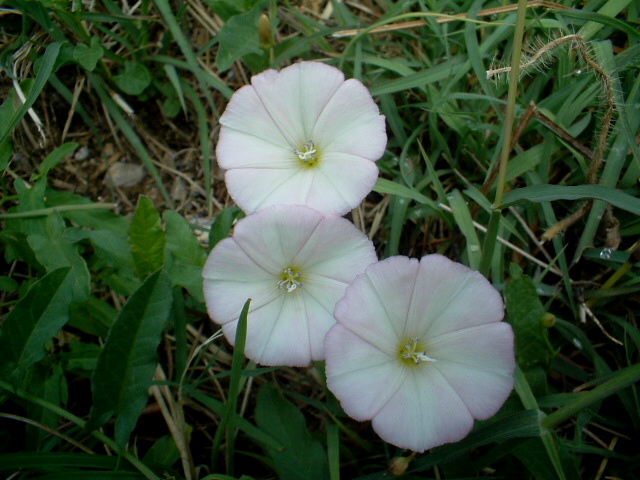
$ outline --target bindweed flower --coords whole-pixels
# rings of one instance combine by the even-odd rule
[[[210,253],[203,270],[205,299],[208,311],[213,320],[221,325],[226,338],[233,343],[241,309],[248,298],[252,299],[248,317],[248,330],[245,351],[246,357],[265,365],[307,366],[311,361],[324,359],[323,339],[329,328],[335,324],[333,313],[337,301],[343,296],[346,286],[370,264],[377,260],[372,242],[348,220],[335,216],[325,216],[307,206],[287,205],[276,205],[246,217],[236,224],[233,236],[219,242]]]
[[[481,274],[439,255],[428,255],[419,260],[402,257],[392,257],[372,265],[350,285],[336,306],[335,315],[338,323],[328,332],[325,341],[327,384],[340,401],[346,413],[357,420],[372,420],[372,426],[382,439],[399,447],[419,452],[446,443],[458,441],[470,432],[476,419],[487,419],[496,413],[512,390],[515,365],[513,332],[510,325],[503,322],[503,303],[500,295]]]
[[[219,165],[226,170],[225,179],[229,193],[241,209],[250,214],[271,204],[304,204],[326,214],[342,215],[358,205],[374,186],[378,173],[376,162],[383,154],[386,144],[385,121],[365,86],[355,79],[345,80],[342,72],[333,67],[317,62],[302,62],[278,71],[268,70],[252,77],[251,83],[235,92],[220,120],[221,128],[216,152]]]

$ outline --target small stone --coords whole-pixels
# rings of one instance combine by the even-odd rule
[[[74,156],[73,156],[75,160],[79,161],[83,161],[88,159],[89,158],[91,154],[91,150],[86,146],[82,146],[75,152]]]
[[[108,183],[116,187],[131,187],[137,185],[144,178],[146,173],[144,167],[140,165],[126,162],[116,162],[109,167],[107,177]]]

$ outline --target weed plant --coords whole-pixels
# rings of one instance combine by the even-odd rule
[[[14,479],[381,479],[396,475],[409,479],[640,479],[639,332],[636,318],[640,309],[640,151],[639,4],[630,0],[500,2],[425,0],[0,0],[0,170],[0,265],[0,477]],[[263,367],[244,360],[241,341],[234,350],[219,336],[204,307],[201,273],[209,249],[229,235],[242,213],[229,198],[215,156],[219,117],[233,92],[266,68],[279,69],[301,60],[325,61],[366,84],[386,118],[389,139],[376,188],[348,217],[374,241],[379,258],[440,253],[482,272],[502,293],[516,337],[516,387],[499,414],[477,425],[468,438],[417,455],[383,443],[366,424],[348,419],[325,386],[322,362],[305,368]]]

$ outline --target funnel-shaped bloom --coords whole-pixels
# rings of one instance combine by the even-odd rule
[[[365,85],[354,79],[345,80],[343,74],[336,68],[318,62],[301,62],[279,71],[267,70],[251,78],[251,84],[235,92],[220,120],[221,127],[217,149],[218,164],[226,170],[225,179],[230,195],[244,212],[251,213],[273,204],[304,204],[326,214],[342,215],[359,204],[372,189],[377,179],[378,171],[375,161],[383,155],[386,144],[385,122]]]
[[[248,358],[265,365],[307,366],[312,360],[324,360],[323,339],[328,329],[336,323],[333,314],[336,302],[344,295],[345,287],[370,264],[377,260],[372,242],[348,220],[335,216],[325,216],[306,206],[278,205],[264,209],[241,220],[236,224],[233,236],[218,243],[209,256],[204,267],[204,293],[208,311],[213,320],[221,325],[226,338],[233,343],[241,309],[248,298],[252,299],[248,319],[248,329],[245,353]]]
[[[358,420],[372,420],[373,429],[385,440],[397,446],[420,452],[435,446],[460,440],[470,432],[476,419],[486,419],[496,413],[512,390],[515,365],[513,332],[510,325],[503,322],[503,303],[499,294],[482,275],[439,255],[428,255],[419,260],[402,257],[392,257],[372,265],[347,288],[344,298],[338,302],[335,312],[337,323],[325,337],[327,385],[340,401],[346,413]]]

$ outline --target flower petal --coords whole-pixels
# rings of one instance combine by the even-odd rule
[[[312,139],[311,134],[311,129],[329,99],[344,81],[344,76],[338,69],[316,62],[302,62],[283,69],[279,72],[269,70],[252,77],[252,84],[263,105],[269,113],[278,129],[289,141],[292,147]]]
[[[513,330],[508,323],[498,322],[469,328],[443,334],[429,340],[429,355],[438,360],[432,365],[437,368],[452,386],[476,419],[487,419],[496,413],[507,398],[514,386],[513,374],[515,369],[514,340]]]
[[[350,222],[340,217],[326,216],[308,207],[300,205],[275,205],[248,216],[236,223],[233,237],[219,242],[210,254],[203,271],[205,296],[209,313],[215,322],[223,324],[223,332],[233,344],[238,320],[242,307],[248,298],[252,299],[248,320],[246,356],[262,364],[300,366],[308,365],[310,361],[324,359],[324,335],[336,323],[333,314],[336,303],[342,296],[348,282],[376,260],[374,245]],[[337,252],[345,258],[343,264],[333,262],[333,255]],[[297,276],[288,278],[293,269]],[[337,272],[332,272],[329,267],[337,268]],[[349,271],[342,271],[340,267],[347,267]]]
[[[290,146],[273,143],[245,132],[229,128],[221,128],[216,153],[220,167],[226,169],[248,168],[255,169],[299,169],[299,162]]]
[[[504,315],[504,307],[501,296],[485,277],[463,265],[452,261],[441,255],[427,255],[421,259],[419,272],[416,281],[411,305],[407,319],[407,334],[426,338],[436,336],[443,333],[482,324],[501,321]]]
[[[467,408],[443,376],[430,364],[420,369],[412,368],[400,388],[377,414],[372,421],[373,428],[382,439],[397,446],[419,452],[443,444],[457,441],[465,437],[472,429],[474,420]]]
[[[247,213],[253,213],[270,206],[277,205],[307,205],[313,208],[307,199],[313,179],[313,172],[309,169],[295,168],[281,168],[276,169],[264,168],[240,168],[227,170],[225,174],[225,180],[228,192],[241,209]]]
[[[387,141],[384,116],[380,115],[379,110],[366,87],[360,81],[353,79],[346,80],[330,99],[315,125],[310,138],[314,139],[324,152],[340,152],[358,156],[374,161],[380,158],[384,152]]]
[[[399,370],[398,360],[387,353],[373,346],[340,324],[336,324],[327,334],[324,341],[326,360],[327,385],[340,401],[342,406],[346,413],[357,420],[368,420],[374,417],[401,385],[405,378]]]
[[[397,354],[397,350],[401,342],[407,340],[403,337],[404,323],[412,292],[412,288],[419,266],[418,260],[405,257],[391,257],[371,265],[366,269],[364,275],[359,276],[346,290],[344,298],[337,303],[334,315],[339,322],[351,331],[378,348],[382,349],[390,354]]]
[[[328,213],[333,212],[339,216],[356,207],[373,188],[378,177],[378,168],[375,163],[362,157],[340,152],[332,152],[330,153],[323,153],[313,179],[313,183],[308,191],[307,203],[314,208]]]
[[[232,168],[234,159],[232,155],[234,147],[239,150],[245,146],[245,142],[238,144],[236,136],[225,139],[225,130],[229,129],[243,133],[247,136],[259,139],[285,149],[291,149],[291,144],[287,137],[276,127],[270,114],[262,102],[255,89],[251,86],[245,86],[234,93],[223,114],[220,118],[221,129],[220,140],[225,142],[229,141],[232,144],[224,146],[223,155],[218,154],[218,162],[222,168]]]

